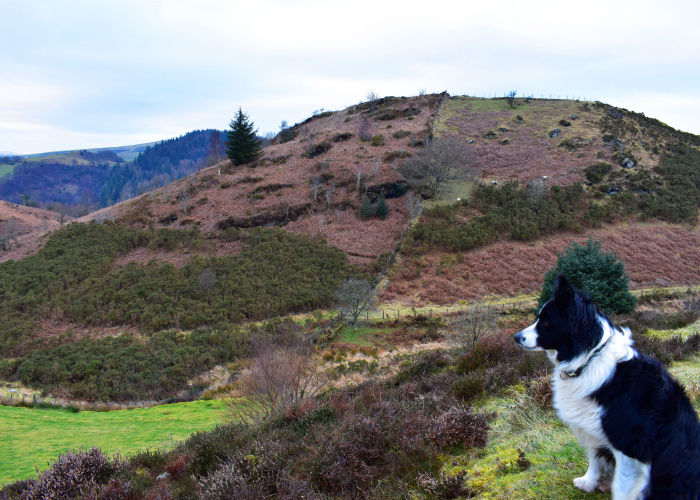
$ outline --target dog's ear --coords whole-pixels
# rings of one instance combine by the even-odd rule
[[[561,310],[574,301],[575,294],[575,290],[566,277],[562,274],[558,274],[555,283],[553,291],[553,297],[557,305]]]

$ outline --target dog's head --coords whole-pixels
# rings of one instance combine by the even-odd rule
[[[587,294],[582,293],[572,286],[564,275],[559,274],[556,279],[552,297],[540,310],[537,321],[533,324],[515,335],[515,341],[528,350],[538,351],[542,350],[547,351],[552,360],[560,363],[571,360],[596,346],[601,340],[603,333],[596,316],[602,316]]]

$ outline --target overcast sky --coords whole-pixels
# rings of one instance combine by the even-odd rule
[[[588,98],[645,113],[682,130],[700,134],[700,3],[694,0],[577,2],[557,1],[385,1],[379,0],[327,1],[106,0],[94,1],[38,0],[0,0],[0,151],[26,154],[60,150],[128,145],[172,138],[196,129],[225,128],[241,106],[261,133],[277,130],[282,119],[294,125],[318,109],[337,110],[362,101],[370,89],[382,96],[416,95],[420,91],[487,96],[517,89],[519,94]]]

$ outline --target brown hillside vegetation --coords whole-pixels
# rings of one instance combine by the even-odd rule
[[[4,232],[8,224],[16,224],[17,238],[16,243],[12,242],[9,249],[0,253],[0,263],[9,259],[17,260],[34,253],[41,243],[43,235],[50,231],[54,230],[60,226],[60,214],[46,210],[18,205],[4,201],[0,201],[0,235]],[[68,221],[71,217],[64,217],[64,221]]]
[[[620,151],[633,156],[643,170],[656,166],[666,149],[680,141],[696,146],[699,139],[638,113],[595,102],[517,98],[512,110],[504,99],[486,99],[435,94],[415,97],[385,98],[334,112],[322,112],[289,129],[286,143],[278,136],[254,165],[235,168],[227,161],[152,192],[78,219],[82,222],[108,217],[131,227],[185,229],[194,227],[207,231],[258,226],[278,226],[297,233],[323,236],[329,243],[345,252],[352,263],[368,266],[393,249],[407,220],[406,198],[392,196],[401,177],[396,171],[405,159],[420,152],[426,138],[433,134],[454,136],[469,143],[475,169],[482,181],[527,180],[545,177],[545,186],[564,185],[585,181],[581,170],[601,160],[620,170]],[[593,232],[552,236],[535,243],[505,241],[460,255],[439,252],[400,260],[388,287],[381,296],[384,301],[447,303],[497,294],[532,292],[540,286],[543,272],[555,262],[556,254],[573,241],[582,241],[591,234],[604,240],[604,247],[615,251],[625,260],[634,288],[659,282],[678,283],[698,282],[698,233],[693,227],[642,223],[598,229]],[[0,209],[0,224],[16,213],[26,233],[12,250],[0,254],[0,260],[21,258],[36,251],[48,226],[57,227],[56,214],[4,203]],[[122,266],[129,262],[168,261],[181,268],[190,258],[192,253],[140,248],[119,258],[115,265]],[[390,212],[386,218],[359,219],[357,210],[366,191],[378,195],[384,188]],[[232,255],[241,251],[240,241],[212,240],[195,251],[208,256]],[[549,134],[558,129],[558,137]]]
[[[616,139],[624,144],[624,154],[633,154],[643,167],[652,168],[658,164],[662,148],[678,139],[680,133],[657,121],[644,119],[643,114],[637,114],[603,104],[563,100],[535,99],[516,99],[516,105],[512,110],[504,99],[483,99],[464,96],[448,99],[441,109],[436,129],[441,134],[455,135],[473,142],[475,165],[482,173],[482,178],[489,180],[517,179],[522,181],[547,176],[549,185],[569,185],[583,180],[581,169],[598,161],[615,163]],[[549,135],[558,130],[556,138]]]
[[[295,138],[280,145],[278,140],[264,150],[263,158],[251,166],[233,167],[227,161],[153,192],[85,217],[85,222],[106,212],[114,215],[119,222],[134,227],[155,227],[186,228],[195,226],[204,231],[215,231],[223,228],[279,225],[290,231],[311,235],[322,234],[330,244],[344,251],[352,263],[371,264],[382,254],[392,251],[408,215],[402,198],[392,198],[392,190],[400,177],[396,170],[403,159],[415,153],[431,133],[434,119],[442,94],[408,98],[383,98],[374,103],[364,103],[341,111],[321,113],[292,128]],[[374,218],[364,221],[357,217],[357,209],[366,190],[379,196],[382,189],[386,192],[389,213],[385,220]],[[167,254],[138,255],[137,260],[171,260]]]
[[[634,224],[607,228],[583,234],[571,234],[551,236],[533,243],[511,241],[498,243],[482,249],[461,254],[442,252],[419,257],[406,257],[401,263],[398,271],[380,297],[384,301],[399,301],[411,304],[451,304],[461,300],[483,299],[492,295],[507,296],[538,292],[541,287],[544,273],[556,264],[557,255],[574,242],[581,244],[590,236],[602,241],[604,250],[616,252],[624,261],[631,288],[692,284],[700,283],[700,233],[694,229],[656,223],[652,224]]]

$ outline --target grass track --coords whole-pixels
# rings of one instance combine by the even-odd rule
[[[221,420],[223,403],[217,400],[156,406],[151,408],[104,412],[89,412],[72,413],[62,410],[0,406],[0,485],[36,476],[35,465],[41,470],[46,469],[49,462],[68,450],[96,446],[109,454],[119,453],[123,455],[147,448],[164,448],[176,441],[185,439],[194,432],[212,429]]]

